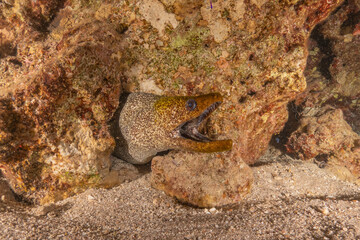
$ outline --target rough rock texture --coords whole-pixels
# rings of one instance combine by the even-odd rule
[[[320,154],[327,154],[333,151],[338,151],[342,148],[350,148],[354,146],[354,141],[360,138],[351,128],[343,118],[343,112],[339,109],[334,109],[329,106],[318,109],[305,109],[302,116],[298,130],[292,134],[289,140],[288,147],[294,149],[301,159],[309,159],[315,157]]]
[[[5,178],[0,175],[0,202],[7,203],[12,202],[16,202],[15,196],[14,195],[8,183]]]
[[[360,187],[336,178],[325,169],[320,168],[312,162],[297,160],[271,148],[252,169],[254,173],[254,186],[251,193],[239,204],[214,208],[196,208],[182,204],[150,186],[149,173],[132,182],[110,189],[90,189],[78,195],[56,203],[43,206],[25,207],[18,206],[14,208],[0,203],[0,239],[7,239],[176,239],[212,239],[231,240],[244,239],[248,240],[267,239],[360,239]]]
[[[305,159],[317,158],[320,161],[326,162],[329,161],[330,165],[337,164],[345,166],[350,172],[357,176],[354,180],[360,182],[360,180],[356,179],[360,177],[360,136],[353,131],[348,123],[344,120],[342,111],[339,109],[334,109],[329,106],[318,109],[310,108],[304,110],[298,130],[293,133],[289,139],[287,146],[290,152],[295,152],[300,158]]]
[[[84,188],[98,184],[104,174],[109,172],[110,161],[109,157],[113,149],[114,141],[107,129],[107,124],[118,104],[121,71],[120,57],[113,53],[121,54],[121,38],[114,26],[89,18],[94,13],[84,11],[82,15],[74,16],[68,7],[62,10],[52,23],[54,28],[51,33],[34,32],[33,27],[38,30],[36,16],[25,10],[32,7],[15,2],[13,6],[8,6],[2,10],[3,15],[7,14],[8,21],[12,20],[15,28],[8,27],[4,22],[2,32],[10,31],[9,35],[23,34],[14,39],[11,43],[17,51],[1,60],[0,127],[0,168],[9,181],[14,191],[27,197],[51,201],[65,197]],[[25,12],[30,15],[28,20],[21,18]],[[45,9],[48,3],[44,1],[40,7]],[[29,33],[15,31],[29,31]]]
[[[309,52],[308,63],[304,73],[306,77],[308,85],[306,91],[298,96],[296,100],[297,105],[301,105],[305,107],[321,106],[330,105],[336,108],[340,108],[344,113],[345,120],[350,124],[354,131],[360,134],[360,79],[360,53],[356,50],[360,48],[360,37],[354,33],[357,25],[360,23],[359,13],[360,9],[360,1],[348,1],[343,4],[341,8],[333,14],[325,21],[317,26],[312,33],[309,42]]]
[[[301,157],[307,159],[315,157],[315,161],[320,162],[322,166],[330,167],[339,177],[360,183],[360,152],[359,148],[360,118],[360,52],[356,50],[360,48],[360,37],[355,33],[360,20],[360,1],[347,1],[333,14],[325,21],[315,28],[309,40],[309,51],[308,64],[304,73],[307,79],[308,87],[305,92],[298,96],[293,106],[298,112],[294,113],[300,120],[296,130],[291,136],[287,145],[290,151],[294,152]]]
[[[234,159],[241,159],[248,163],[254,163],[264,152],[273,133],[280,131],[287,118],[286,103],[307,87],[302,73],[305,67],[307,54],[306,41],[311,29],[340,4],[341,0],[269,1],[230,1],[220,0],[212,2],[192,0],[162,1],[153,0],[141,1],[50,1],[31,1],[11,0],[1,2],[0,21],[0,55],[1,59],[0,86],[0,167],[15,191],[27,197],[45,202],[63,198],[86,187],[99,185],[103,177],[109,173],[110,163],[109,156],[114,144],[108,130],[107,124],[116,109],[121,91],[142,91],[166,95],[193,95],[220,92],[225,98],[222,106],[209,122],[208,134],[213,135],[221,134],[234,140]],[[168,13],[159,15],[158,10]]]
[[[137,76],[132,75],[134,82],[127,85],[130,89],[141,90],[141,82],[149,78],[149,70],[153,71],[150,75],[157,86],[161,89],[164,94],[194,94],[217,91],[221,93],[226,97],[222,111],[215,116],[216,122],[211,123],[214,127],[208,131],[212,133],[222,132],[235,141],[234,150],[240,153],[240,157],[247,163],[254,163],[259,156],[264,152],[273,133],[280,131],[287,118],[286,103],[297,94],[305,89],[306,85],[302,73],[306,63],[306,48],[305,41],[311,28],[337,6],[339,2],[313,1],[287,3],[272,1],[262,2],[224,1],[213,2],[211,9],[209,4],[197,4],[193,1],[163,1],[167,8],[175,14],[181,23],[174,32],[171,28],[164,31],[168,33],[159,39],[156,34],[137,36],[139,42],[145,42],[141,47],[132,52],[137,59],[141,59],[141,64],[136,65]],[[151,26],[156,28],[156,24],[150,21]]]
[[[152,161],[152,166],[151,183],[153,187],[164,191],[171,196],[174,196],[181,201],[200,207],[211,207],[224,205],[238,202],[243,199],[245,195],[249,193],[253,180],[253,176],[250,167],[243,162],[234,160],[230,156],[230,154],[209,154],[182,152],[173,152],[163,157],[155,157]]]
[[[227,158],[225,162],[235,162],[243,167],[242,161],[252,165],[266,149],[272,135],[280,131],[287,119],[286,103],[306,88],[306,83],[302,73],[305,67],[307,54],[306,40],[312,27],[329,13],[335,6],[325,1],[300,3],[284,5],[277,2],[260,3],[247,5],[241,1],[217,1],[211,7],[204,5],[200,9],[201,18],[195,26],[190,22],[197,18],[195,5],[190,19],[180,18],[188,25],[188,29],[179,28],[179,32],[184,31],[183,37],[178,35],[171,40],[168,47],[164,49],[169,55],[158,55],[156,69],[162,81],[164,92],[187,94],[211,90],[218,91],[226,96],[223,108],[209,125],[209,134],[222,133],[234,140],[233,155],[220,155]],[[219,179],[212,177],[212,186],[207,178],[206,172],[209,166],[202,162],[204,157],[196,157],[183,163],[185,157],[174,155],[153,159],[152,171],[153,169],[152,185],[183,201],[200,206],[217,206],[237,201],[245,195],[251,182],[251,174],[247,171],[240,171],[232,184],[224,185],[223,176],[230,177],[235,166],[213,165],[211,171],[224,173]],[[167,77],[173,73],[177,89],[169,89]],[[207,80],[199,80],[198,74]],[[172,161],[180,162],[180,167]],[[176,5],[167,4],[169,8]],[[175,50],[179,54],[173,56]],[[211,69],[207,67],[215,64]],[[202,177],[198,176],[205,171]],[[181,0],[176,3],[181,5]]]

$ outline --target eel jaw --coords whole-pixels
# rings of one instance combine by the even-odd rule
[[[210,116],[211,113],[218,108],[222,101],[218,101],[209,106],[209,107],[202,112],[199,116],[188,121],[187,121],[176,128],[175,130],[177,134],[176,135],[181,137],[182,138],[189,139],[198,142],[210,142],[214,141],[212,140],[206,136],[200,133],[198,129],[201,123]]]

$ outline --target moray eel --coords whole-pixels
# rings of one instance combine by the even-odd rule
[[[198,96],[162,96],[146,93],[131,93],[121,100],[118,116],[114,124],[118,124],[112,132],[116,140],[116,147],[113,154],[117,157],[134,164],[144,164],[150,161],[157,153],[172,149],[176,149],[210,153],[231,150],[232,146],[232,140],[212,140],[200,133],[198,129],[200,125],[221,103],[223,99],[221,95],[217,93]]]

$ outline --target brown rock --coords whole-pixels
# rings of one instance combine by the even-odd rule
[[[8,184],[6,180],[6,179],[1,176],[1,171],[0,173],[0,202],[6,202],[4,203],[12,202],[16,202],[15,197]]]
[[[342,7],[314,29],[309,40],[309,55],[307,67],[304,73],[306,77],[308,86],[305,92],[299,95],[296,100],[297,104],[307,107],[330,105],[343,111],[344,117],[355,132],[360,133],[360,72],[360,53],[355,50],[360,48],[360,38],[356,37],[352,37],[352,32],[356,27],[358,21],[356,13],[359,11],[360,0],[355,1],[347,1],[341,6]]]
[[[118,105],[118,101],[121,90],[120,78],[122,70],[120,62],[121,56],[121,35],[115,31],[115,27],[96,21],[78,21],[72,22],[65,19],[59,19],[59,26],[53,30],[54,36],[50,37],[41,44],[28,37],[18,44],[16,58],[19,63],[14,69],[14,61],[8,57],[4,64],[8,66],[1,83],[0,104],[0,166],[15,192],[33,200],[45,202],[61,199],[88,187],[100,184],[103,177],[109,172],[110,162],[109,158],[114,146],[114,141],[108,131],[107,121],[111,118]],[[29,62],[20,62],[19,59],[29,59]],[[8,75],[9,70],[13,73]]]
[[[153,187],[165,191],[168,195],[176,197],[180,201],[201,207],[215,207],[238,202],[243,199],[245,195],[249,193],[253,178],[251,169],[241,160],[232,158],[229,154],[205,154],[185,152],[172,152],[167,155],[155,157],[152,162],[152,166],[151,183]]]
[[[297,96],[295,109],[300,111],[294,114],[301,117],[301,110],[305,107],[304,119],[300,119],[300,125],[297,131],[293,133],[288,143],[289,150],[296,152],[300,156],[306,159],[314,157],[316,161],[324,163],[338,176],[346,180],[359,182],[359,167],[360,156],[358,151],[360,127],[360,80],[360,53],[354,49],[360,49],[360,38],[353,37],[352,33],[356,27],[358,20],[356,14],[359,10],[360,1],[346,1],[337,11],[314,29],[309,40],[309,55],[307,67],[304,73],[306,77],[308,86],[305,92]]]
[[[330,105],[319,109],[309,108],[305,111],[298,128],[291,136],[287,144],[288,151],[296,153],[301,159],[308,159],[316,157],[321,161],[329,161],[331,165],[335,165],[344,166],[349,171],[356,176],[360,177],[360,156],[359,145],[360,137],[356,134],[345,120],[344,120],[342,111],[339,109],[333,109]]]
[[[307,113],[305,109],[305,111],[297,131],[293,132],[290,138],[287,145],[290,151],[294,151],[303,159],[309,159],[317,156],[320,154],[329,154],[338,151],[343,148],[350,149],[354,146],[354,141],[360,138],[351,128],[343,118],[343,112],[339,109],[334,109],[329,106],[323,107],[325,108],[317,109],[309,108]]]
[[[118,99],[124,85],[124,90],[154,92],[164,95],[196,95],[219,91],[225,98],[221,108],[210,120],[208,130],[210,136],[222,135],[235,143],[233,153],[239,156],[230,161],[254,163],[264,152],[273,133],[280,131],[287,118],[286,103],[307,87],[302,73],[306,63],[307,53],[306,39],[314,25],[325,18],[342,1],[231,1],[219,0],[213,3],[213,8],[192,0],[164,1],[153,0],[141,1],[125,1],[122,5],[84,1],[16,1],[12,4],[0,5],[0,55],[2,62],[0,68],[0,166],[15,191],[31,199],[49,201],[57,200],[92,186],[98,186],[106,174],[111,174],[109,157],[114,144],[107,125],[118,105]],[[156,47],[156,40],[163,42],[163,47]],[[123,72],[137,72],[132,75],[121,76]],[[137,71],[131,71],[136,65],[141,66]],[[181,74],[179,69],[186,69],[186,74]]]

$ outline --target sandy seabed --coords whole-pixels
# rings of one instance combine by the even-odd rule
[[[217,208],[206,209],[196,208],[183,204],[150,186],[150,176],[149,172],[136,180],[108,190],[104,189],[90,189],[83,193],[51,205],[32,207],[17,204],[12,205],[0,203],[0,239],[360,239],[360,187],[338,179],[324,168],[320,168],[311,161],[306,162],[294,159],[271,147],[253,168],[255,179],[251,194],[239,204]]]

